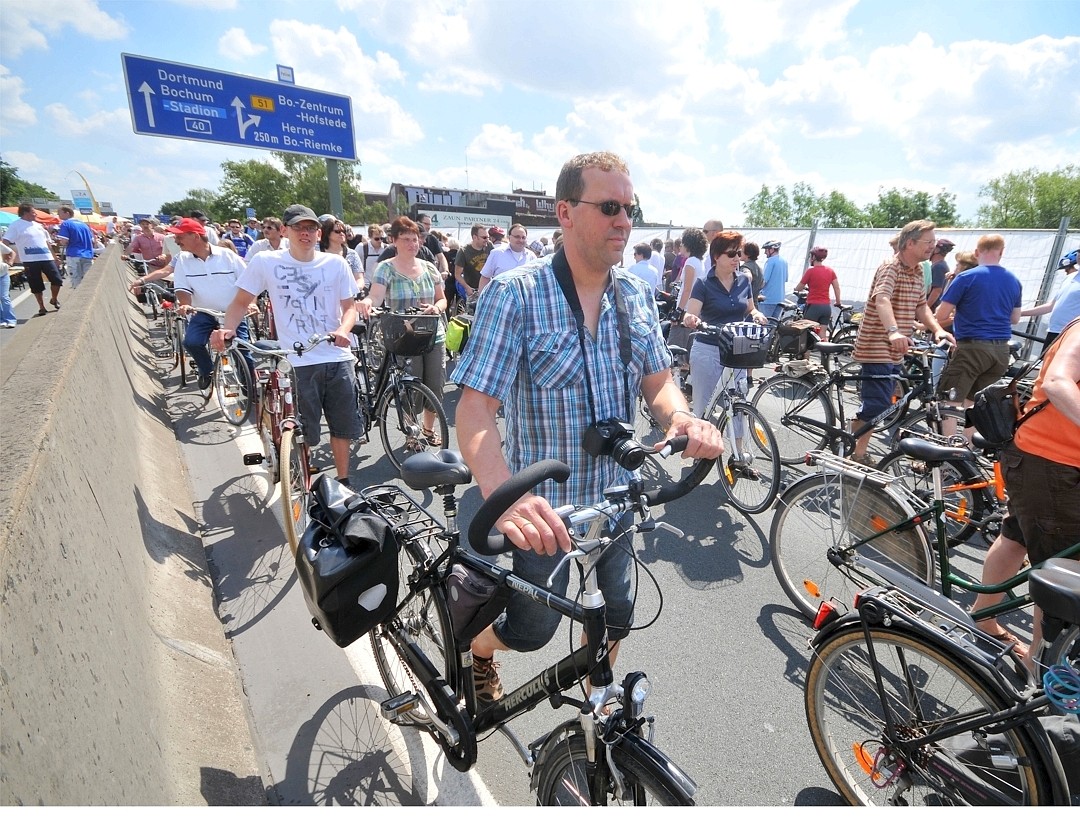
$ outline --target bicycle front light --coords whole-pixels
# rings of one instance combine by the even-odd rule
[[[624,708],[627,720],[631,722],[641,718],[645,701],[651,691],[651,684],[644,672],[637,671],[627,675],[623,683],[623,690]]]

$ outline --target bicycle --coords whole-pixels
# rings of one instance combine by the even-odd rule
[[[143,288],[157,295],[162,312],[167,348],[164,356],[170,372],[179,367],[180,386],[185,388],[187,380],[187,367],[184,340],[186,332],[186,317],[178,313],[175,294],[164,286],[151,282],[143,284]]]
[[[1057,711],[1075,716],[1080,707],[1080,562],[1054,559],[1030,577],[1031,595],[1044,612],[1045,643],[1040,653],[1046,669],[1037,685],[1030,685],[1009,647],[979,631],[969,615],[934,593],[915,585],[875,587],[860,595],[852,611],[842,615],[827,602],[821,608],[805,690],[806,718],[817,754],[841,796],[852,805],[1070,805],[1069,781],[1052,737],[1055,722],[1042,717]]]
[[[716,339],[723,368],[720,378],[704,410],[704,418],[711,423],[723,434],[725,451],[717,468],[721,486],[728,500],[743,514],[757,514],[765,511],[774,501],[779,491],[781,480],[781,466],[777,441],[768,422],[745,398],[745,381],[735,381],[735,369],[763,367],[768,345],[773,335],[766,326],[735,324],[731,326],[714,326],[699,322],[696,332]],[[743,333],[725,334],[744,330],[764,334],[756,340],[744,337]]]
[[[385,454],[399,472],[406,457],[416,453],[436,451],[449,444],[449,427],[443,407],[434,392],[418,379],[407,373],[405,363],[407,357],[421,354],[434,343],[435,331],[431,330],[427,346],[424,335],[411,340],[399,332],[382,336],[384,355],[375,368],[370,365],[372,342],[370,328],[367,322],[360,321],[353,328],[357,400],[365,441],[372,426],[377,423]],[[396,329],[402,325],[415,325],[411,320],[422,320],[424,324],[437,324],[437,317],[430,315],[403,315],[377,309],[372,312],[373,318],[389,320],[387,325]],[[424,411],[434,413],[433,427],[429,435],[423,424]]]
[[[241,353],[239,343],[245,341],[238,338],[232,338],[224,351],[211,351],[212,365],[211,382],[199,392],[207,403],[211,397],[215,398],[225,418],[230,424],[239,426],[244,423],[250,412],[252,402],[254,383],[250,366]],[[226,313],[205,308],[190,306],[192,311],[209,315],[215,318],[220,326],[224,319]]]
[[[830,357],[851,352],[850,344],[821,342],[813,346],[822,356],[822,369],[806,367],[807,373],[800,375],[790,369],[776,374],[758,385],[751,404],[777,427],[776,434],[781,463],[788,465],[802,464],[808,452],[828,448],[835,453],[847,456],[853,452],[858,438],[867,433],[890,428],[906,417],[913,402],[933,398],[934,391],[929,364],[930,352],[926,349],[914,349],[908,353],[910,365],[900,366],[894,377],[910,384],[891,405],[853,433],[848,431],[844,389],[847,384],[863,380],[861,364],[853,362],[834,369],[829,366]]]
[[[369,633],[379,672],[391,697],[382,704],[382,714],[391,722],[420,729],[433,737],[453,767],[465,771],[477,761],[477,737],[497,730],[505,735],[528,766],[538,805],[692,804],[696,784],[652,742],[655,720],[642,712],[650,686],[643,672],[629,672],[621,684],[615,684],[607,644],[605,603],[596,582],[594,563],[614,542],[602,535],[610,521],[636,514],[636,532],[669,527],[650,518],[650,507],[686,494],[710,471],[711,461],[703,463],[681,481],[647,492],[640,481],[608,488],[599,504],[557,510],[569,527],[575,548],[559,566],[577,562],[583,585],[579,602],[519,578],[487,558],[503,552],[504,537],[488,538],[495,521],[518,498],[546,479],[566,480],[570,468],[556,460],[537,463],[512,476],[483,503],[468,529],[472,553],[460,546],[454,487],[471,482],[471,473],[455,451],[409,457],[402,466],[402,479],[410,488],[441,493],[447,522],[443,525],[401,489],[391,485],[366,488],[360,495],[390,523],[400,543],[400,582],[405,590],[392,616]],[[487,706],[478,707],[472,673],[471,639],[496,617],[511,591],[522,594],[583,626],[586,643],[520,687]],[[544,702],[579,708],[579,715],[525,746],[505,726],[512,719]],[[457,567],[497,585],[492,602],[455,622],[448,595],[448,581]],[[590,684],[584,702],[563,695],[588,677]],[[670,441],[664,451],[678,451],[685,446],[685,437]]]
[[[1012,592],[1027,581],[1031,568],[1025,568],[1002,583],[981,584],[952,570],[942,487],[942,464],[967,460],[972,456],[967,449],[907,437],[900,444],[902,451],[930,468],[934,496],[928,505],[912,494],[895,477],[822,451],[810,452],[811,463],[822,468],[792,483],[779,497],[770,530],[772,566],[784,591],[806,618],[813,620],[821,600],[832,595],[850,607],[856,589],[868,585],[885,585],[873,576],[878,564],[927,586],[939,585],[942,596],[951,600],[954,588],[981,594],[1007,593],[1005,600],[972,614],[976,620],[996,616],[1029,605],[1029,598]],[[807,540],[824,537],[828,545],[824,551]],[[1055,557],[1076,555],[1080,548],[1072,548]]]
[[[280,485],[280,499],[287,541],[294,556],[308,521],[311,485],[311,474],[309,448],[304,440],[299,411],[293,392],[293,367],[288,361],[289,356],[300,354],[324,341],[334,341],[334,335],[314,335],[305,343],[295,343],[291,349],[280,348],[276,342],[261,341],[254,343],[234,338],[226,350],[245,350],[259,360],[255,366],[254,418],[262,445],[262,452],[243,454],[243,463],[247,466],[261,466],[269,475],[272,486]]]

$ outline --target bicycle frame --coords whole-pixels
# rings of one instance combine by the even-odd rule
[[[931,470],[934,489],[934,501],[899,523],[890,525],[867,537],[859,539],[851,546],[829,549],[829,558],[837,567],[850,563],[850,556],[862,546],[888,534],[902,532],[918,527],[917,531],[924,531],[927,522],[932,520],[935,529],[934,548],[937,554],[941,592],[944,597],[951,598],[954,587],[979,594],[1006,593],[1006,600],[971,614],[974,619],[978,620],[1003,614],[1030,604],[1030,597],[1013,595],[1014,588],[1027,582],[1032,566],[1024,569],[1004,582],[984,584],[969,580],[954,572],[951,567],[951,556],[946,535],[945,518],[946,511],[943,497],[940,465],[933,464]],[[1055,554],[1053,558],[1076,557],[1080,552],[1080,543]]]
[[[846,456],[853,452],[858,438],[872,431],[880,424],[899,411],[901,419],[906,414],[913,399],[933,391],[932,378],[925,363],[919,372],[900,372],[889,378],[896,379],[920,380],[886,409],[853,432],[846,431],[847,420],[841,387],[848,380],[865,379],[863,375],[847,376],[838,370],[829,371],[824,378],[818,380],[806,397],[805,401],[795,406],[783,415],[783,421],[796,423],[826,436],[832,452]],[[837,418],[840,425],[830,425],[798,413],[821,392],[825,392],[825,397]],[[831,396],[828,389],[836,389]],[[842,444],[843,452],[836,451]]]

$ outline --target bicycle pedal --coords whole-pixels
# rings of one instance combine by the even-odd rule
[[[260,453],[247,453],[243,455],[243,464],[246,466],[250,466],[261,465],[264,461],[264,455]]]
[[[381,712],[383,717],[389,721],[396,722],[399,717],[418,708],[420,703],[419,696],[414,692],[406,692],[381,703]]]

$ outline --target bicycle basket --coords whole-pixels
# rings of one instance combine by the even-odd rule
[[[729,323],[721,326],[718,342],[721,365],[733,368],[756,368],[764,366],[766,362],[773,329],[769,326],[752,323]]]
[[[380,317],[380,324],[386,351],[398,356],[409,357],[421,355],[432,350],[438,332],[439,316],[424,314],[400,314],[387,312]]]

